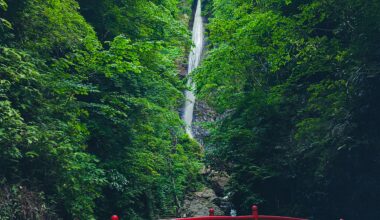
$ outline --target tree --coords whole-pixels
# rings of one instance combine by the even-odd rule
[[[374,10],[379,10],[379,4],[374,1],[268,1],[235,1],[213,0],[213,16],[210,20],[209,30],[210,48],[206,59],[195,75],[198,94],[224,116],[213,127],[207,146],[213,150],[207,156],[217,163],[230,164],[227,168],[232,176],[231,188],[232,200],[242,212],[248,212],[247,208],[253,203],[261,203],[269,213],[307,216],[323,219],[338,218],[342,216],[349,218],[375,218],[378,214],[374,207],[378,202],[378,187],[374,186],[380,181],[378,173],[372,171],[379,161],[379,153],[375,143],[380,136],[371,124],[379,119],[373,112],[377,107],[374,101],[378,96],[377,90],[371,86],[378,80],[378,49],[374,39],[380,35],[378,17]],[[353,211],[354,204],[364,204],[359,207]],[[365,204],[361,198],[369,198]],[[224,155],[224,160],[220,161],[220,155]],[[362,94],[368,94],[364,100]]]

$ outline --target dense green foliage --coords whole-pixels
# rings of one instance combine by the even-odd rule
[[[198,144],[187,138],[177,111],[183,101],[181,90],[185,87],[178,77],[177,65],[182,61],[189,44],[187,25],[190,2],[173,0],[164,1],[136,0],[115,1],[103,0],[98,1],[52,0],[18,0],[10,1],[0,0],[0,219],[107,219],[113,213],[118,213],[125,219],[154,219],[159,215],[174,215],[185,192],[195,187],[201,154]]]
[[[380,131],[378,127],[380,122],[380,43],[380,2],[376,0],[243,0],[213,0],[208,2],[212,17],[207,29],[210,43],[207,57],[195,75],[198,94],[223,116],[218,121],[210,126],[211,134],[206,142],[210,151],[208,158],[215,166],[224,167],[232,174],[231,188],[232,200],[240,212],[248,212],[251,204],[260,203],[265,213],[296,215],[319,219],[377,219],[380,215],[377,207],[380,202],[380,147]]]
[[[201,153],[199,145],[185,134],[178,112],[184,100],[182,92],[186,85],[178,78],[178,67],[183,64],[190,45],[188,26],[193,0],[179,0],[87,0],[0,0],[0,219],[107,219],[113,213],[119,213],[123,219],[156,219],[160,216],[175,216],[186,192],[197,187]],[[264,212],[283,215],[296,215],[319,219],[377,219],[380,215],[377,207],[380,202],[380,129],[380,86],[380,2],[376,0],[204,0],[204,15],[209,16],[207,30],[209,46],[203,65],[194,73],[198,96],[220,113],[220,118],[209,126],[210,134],[205,142],[208,150],[207,159],[215,167],[227,170],[232,176],[230,187],[231,199],[240,213],[249,212],[249,206],[257,202]]]

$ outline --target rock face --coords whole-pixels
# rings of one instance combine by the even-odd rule
[[[208,216],[209,214],[209,209],[212,208],[215,210],[215,215],[220,215],[224,214],[223,211],[213,202],[218,198],[215,193],[211,188],[206,187],[202,190],[194,193],[186,197],[182,208],[182,212],[181,216],[184,217],[204,216]]]
[[[225,192],[225,189],[230,179],[229,175],[223,171],[216,171],[209,168],[204,168],[201,173],[206,181],[207,186],[198,192],[195,192],[187,196],[180,211],[182,217],[209,216],[209,208],[213,208],[215,215],[229,215],[231,209],[231,205]],[[195,103],[192,128],[192,132],[195,138],[205,149],[207,152],[207,146],[204,146],[203,140],[210,134],[202,125],[202,123],[212,122],[221,117],[204,102],[198,99]]]
[[[196,100],[194,108],[193,122],[192,129],[192,133],[193,133],[196,140],[202,145],[204,145],[203,139],[209,135],[209,133],[206,129],[202,127],[202,123],[215,121],[218,117],[216,112],[211,109],[206,103],[200,100]]]
[[[215,212],[215,215],[228,215],[230,211],[231,207],[230,203],[228,201],[228,196],[225,196],[225,188],[228,184],[230,178],[227,173],[219,171],[215,171],[210,169],[205,168],[202,173],[207,181],[208,186],[199,191],[193,193],[187,196],[180,211],[182,217],[209,216],[209,209],[213,208]]]
[[[192,193],[185,198],[183,205],[180,211],[182,217],[209,216],[209,208],[214,208],[214,215],[229,215],[231,209],[231,205],[226,194],[226,190],[225,189],[230,179],[229,175],[223,171],[216,171],[209,168],[204,168],[201,173],[206,181],[206,186],[200,191]],[[209,135],[209,131],[201,124],[209,122],[213,122],[223,116],[217,114],[215,111],[202,100],[196,100],[193,114],[192,133],[199,144],[201,144],[207,152],[207,146],[205,146],[203,140]]]
[[[230,177],[227,173],[223,171],[219,171],[211,170],[208,175],[207,177],[207,181],[208,181],[212,189],[213,189],[217,196],[222,197],[226,196],[225,195],[225,189],[229,182],[230,178]]]

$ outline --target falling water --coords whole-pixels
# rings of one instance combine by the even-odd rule
[[[198,66],[200,62],[204,44],[204,34],[203,21],[201,15],[201,0],[198,0],[197,5],[194,21],[192,33],[192,40],[194,45],[189,55],[188,75]],[[193,119],[193,115],[195,100],[195,96],[193,91],[185,90],[186,102],[183,111],[183,115],[182,117],[185,122],[186,126],[186,131],[190,137],[193,137],[192,131],[191,127]],[[187,84],[189,88],[193,89],[196,86],[193,82],[191,77],[189,77]]]

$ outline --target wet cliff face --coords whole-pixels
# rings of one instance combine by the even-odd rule
[[[215,111],[204,102],[200,100],[199,100],[195,103],[194,112],[193,123],[192,127],[192,131],[195,138],[199,143],[207,149],[207,148],[204,144],[204,138],[205,138],[210,134],[204,126],[204,122],[212,122],[216,120],[217,119],[217,115]]]
[[[180,213],[181,217],[207,216],[209,215],[209,209],[213,208],[215,212],[215,215],[229,215],[232,207],[231,203],[229,202],[229,198],[226,194],[226,188],[228,184],[230,178],[228,174],[222,171],[216,171],[205,167],[201,172],[206,182],[206,186],[200,190],[192,193],[187,196],[186,197],[181,208]]]
[[[197,192],[195,192],[187,196],[184,202],[181,212],[181,216],[184,217],[204,216],[208,216],[209,214],[209,209],[212,208],[215,210],[215,215],[222,215],[224,214],[222,210],[215,204],[218,199],[213,189],[206,187],[203,188],[203,189]]]
[[[198,67],[200,63],[204,46],[204,32],[203,19],[201,15],[201,1],[199,0],[197,3],[196,12],[194,17],[194,21],[192,33],[192,38],[193,46],[191,50],[189,55],[188,68],[188,78],[187,85],[189,89],[185,91],[185,96],[186,100],[183,109],[182,119],[184,120],[186,127],[186,131],[188,135],[192,138],[193,137],[192,128],[191,130],[193,120],[193,116],[195,101],[195,95],[193,91],[195,84],[192,80],[192,74],[191,76],[192,71]]]
[[[229,181],[229,176],[224,172],[215,171],[210,168],[205,168],[202,172],[205,182],[205,187],[198,191],[190,194],[186,197],[181,208],[180,213],[181,217],[205,216],[209,216],[209,209],[212,208],[215,210],[215,215],[228,215],[232,206],[228,201],[228,196],[225,195],[225,188]],[[191,91],[185,91],[186,101],[185,105],[181,112],[182,117],[186,124],[187,133],[192,137],[207,150],[207,146],[204,146],[204,139],[209,135],[209,131],[205,128],[204,123],[215,121],[218,117],[217,113],[204,102],[200,100],[196,100],[195,94]],[[199,0],[195,9],[193,28],[193,35],[192,39],[195,46],[192,49],[189,55],[189,62],[187,71],[187,75],[189,74],[187,86],[191,88],[195,88],[195,85],[192,80],[191,73],[199,65],[205,54],[205,43],[203,22],[205,18],[201,17],[201,1]],[[184,72],[183,67],[182,69],[182,75]]]

